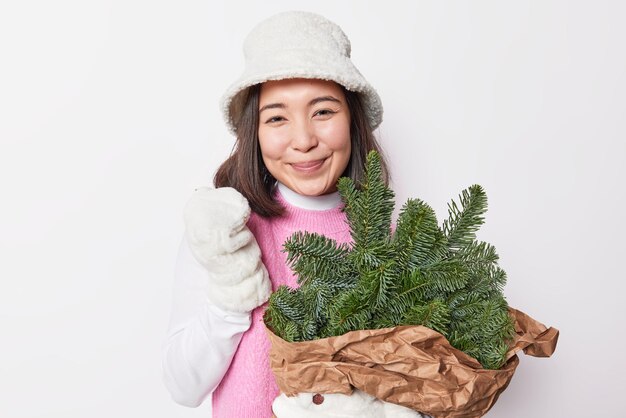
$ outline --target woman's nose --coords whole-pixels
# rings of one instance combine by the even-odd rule
[[[308,121],[301,121],[293,124],[291,144],[292,148],[302,152],[306,152],[314,148],[318,145],[318,141],[317,136],[314,129]]]

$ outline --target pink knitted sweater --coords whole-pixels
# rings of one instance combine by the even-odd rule
[[[252,311],[252,322],[250,328],[244,334],[229,369],[214,393],[212,398],[213,414],[214,418],[269,418],[272,414],[271,405],[279,391],[269,366],[269,352],[270,346],[262,316],[267,305],[263,305]],[[248,226],[253,233],[261,249],[263,262],[268,270],[274,290],[279,286],[285,284],[292,287],[297,287],[296,277],[286,263],[286,253],[281,252],[284,241],[298,230],[320,233],[341,243],[351,242],[351,238],[345,215],[340,207],[326,210],[307,210],[289,204],[278,192],[274,197],[287,209],[282,217],[266,218],[253,214],[248,222]]]

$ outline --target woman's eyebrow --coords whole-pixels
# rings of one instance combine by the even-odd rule
[[[282,103],[272,103],[264,106],[259,109],[259,114],[265,110],[269,109],[278,108],[279,108],[283,109],[287,107]]]
[[[335,102],[337,103],[341,103],[341,101],[336,98],[332,96],[324,96],[313,99],[309,102],[309,106],[312,106],[320,102],[327,101]]]

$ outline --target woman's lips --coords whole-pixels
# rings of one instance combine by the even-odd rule
[[[315,171],[316,170],[322,166],[322,165],[325,161],[325,159],[319,159],[321,160],[307,161],[308,162],[291,163],[292,168],[298,171],[307,172]]]

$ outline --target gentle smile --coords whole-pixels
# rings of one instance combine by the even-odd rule
[[[319,159],[321,160],[316,160],[303,162],[293,163],[289,164],[296,170],[301,171],[313,171],[319,168],[324,163],[326,159]]]

